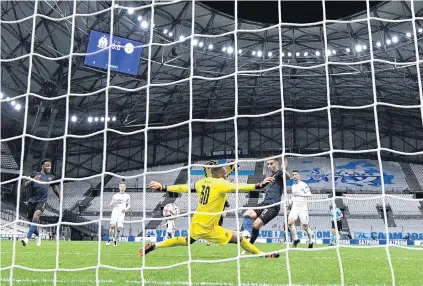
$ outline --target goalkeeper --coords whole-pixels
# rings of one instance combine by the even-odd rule
[[[227,175],[225,167],[211,167],[211,173],[212,177],[204,178],[196,182],[195,189],[198,195],[198,206],[192,220],[190,227],[190,237],[174,237],[159,243],[145,245],[145,247],[138,252],[138,256],[145,255],[158,248],[180,246],[186,246],[193,243],[199,239],[204,239],[208,241],[222,245],[229,243],[238,243],[240,240],[240,246],[246,251],[253,254],[261,254],[263,252],[253,245],[245,238],[241,236],[237,232],[226,229],[218,225],[221,211],[226,201],[227,193],[236,191],[237,184],[231,183],[226,180]],[[186,193],[190,190],[188,185],[182,185],[164,186],[158,182],[150,182],[150,188],[164,191],[182,193]],[[238,184],[238,191],[243,192],[247,192],[256,190],[273,181],[273,177],[269,177],[264,179],[261,183],[253,184]],[[279,257],[279,253],[272,253],[264,256],[268,258],[275,258]]]

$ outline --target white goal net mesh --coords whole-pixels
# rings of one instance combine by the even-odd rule
[[[9,31],[6,27],[11,27],[11,30],[26,29],[31,43],[24,54],[19,56],[9,55],[5,57],[2,49],[1,64],[7,66],[14,64],[19,65],[25,61],[27,65],[27,74],[14,78],[1,80],[21,81],[25,86],[25,92],[6,98],[1,98],[2,108],[13,101],[15,106],[19,100],[23,114],[22,120],[23,124],[22,134],[6,138],[2,137],[1,144],[20,141],[22,155],[18,163],[20,176],[9,180],[2,180],[2,187],[12,183],[17,183],[18,198],[22,197],[21,191],[26,180],[30,180],[28,170],[24,170],[26,149],[30,141],[45,143],[61,140],[63,147],[60,154],[55,155],[60,158],[60,174],[55,182],[60,184],[61,195],[60,203],[57,207],[58,222],[40,225],[44,228],[52,228],[56,234],[54,264],[49,268],[41,267],[43,262],[34,257],[34,264],[28,265],[19,260],[21,253],[19,240],[13,239],[13,245],[8,249],[2,248],[6,253],[10,250],[10,260],[2,260],[1,271],[1,278],[2,284],[24,282],[62,284],[84,281],[89,284],[122,283],[139,283],[146,285],[263,285],[243,280],[242,259],[259,259],[241,255],[242,249],[238,243],[236,255],[227,258],[217,259],[196,258],[193,252],[194,245],[187,246],[186,260],[166,266],[158,266],[148,263],[150,256],[142,256],[137,267],[128,267],[123,263],[112,265],[106,262],[105,257],[111,254],[106,251],[102,238],[104,226],[110,223],[110,214],[105,215],[103,210],[107,208],[111,197],[104,189],[117,187],[119,179],[126,179],[129,187],[139,191],[129,193],[133,200],[137,200],[141,205],[133,204],[132,208],[138,208],[139,214],[131,218],[126,217],[127,222],[131,229],[130,236],[143,236],[141,242],[132,244],[139,244],[142,249],[148,240],[147,235],[149,231],[148,224],[155,221],[161,222],[163,217],[153,216],[152,211],[148,206],[152,204],[150,195],[149,184],[152,178],[159,180],[164,177],[172,176],[174,182],[179,172],[187,171],[187,181],[190,185],[201,177],[197,171],[204,167],[204,162],[193,158],[193,150],[198,150],[197,142],[194,137],[194,129],[201,123],[213,125],[226,124],[233,126],[233,151],[242,149],[239,136],[242,132],[238,129],[244,120],[251,120],[271,117],[280,121],[282,126],[278,135],[270,134],[266,136],[279,136],[280,146],[262,147],[268,149],[260,159],[251,159],[239,158],[239,151],[231,153],[231,158],[235,163],[235,172],[231,180],[235,182],[247,182],[244,175],[240,175],[245,168],[241,166],[253,166],[257,164],[264,164],[269,158],[278,158],[280,163],[286,158],[295,166],[299,165],[299,158],[315,163],[312,159],[318,157],[330,158],[326,163],[329,172],[327,184],[332,194],[313,198],[313,203],[336,207],[337,199],[341,199],[352,208],[362,203],[365,207],[365,201],[377,201],[381,206],[381,212],[383,220],[383,230],[386,240],[384,244],[372,244],[369,248],[385,248],[387,261],[391,278],[388,283],[396,284],[396,277],[391,255],[391,251],[398,248],[422,252],[422,248],[396,244],[390,241],[389,216],[389,205],[393,205],[392,201],[400,201],[406,203],[420,203],[423,199],[417,199],[410,196],[399,196],[387,189],[384,172],[386,166],[382,159],[382,153],[387,152],[405,156],[423,156],[423,151],[405,152],[386,147],[381,140],[379,125],[381,121],[378,117],[381,107],[399,109],[405,112],[417,110],[423,119],[423,98],[421,82],[419,48],[419,39],[422,34],[420,22],[423,18],[416,16],[415,5],[417,1],[411,1],[408,5],[411,17],[403,19],[388,19],[376,17],[371,11],[369,1],[367,1],[367,13],[357,18],[346,20],[330,20],[326,19],[325,1],[322,1],[323,13],[323,22],[302,24],[284,22],[282,18],[282,2],[278,1],[279,19],[279,24],[260,27],[247,24],[241,25],[238,16],[238,1],[234,2],[235,16],[232,23],[227,23],[233,29],[227,33],[216,30],[207,34],[207,29],[199,29],[196,21],[200,21],[205,14],[203,6],[199,6],[195,1],[152,1],[146,4],[129,6],[129,2],[112,1],[104,5],[99,3],[96,10],[86,9],[84,14],[80,7],[84,5],[81,1],[72,2],[72,8],[63,12],[57,3],[50,1],[37,1],[31,2],[32,14],[21,17],[15,15],[15,19],[11,20],[7,13],[19,13],[19,9],[11,9],[6,3],[2,1],[2,11],[7,11],[0,20],[2,30]],[[339,156],[360,155],[364,158],[368,154],[372,154],[373,161],[377,162],[374,167],[378,170],[379,186],[380,191],[367,196],[340,196],[337,192],[339,185],[336,175],[338,171],[336,162]],[[292,130],[288,131],[285,127],[288,114],[306,115],[317,112],[327,117],[327,130],[328,150],[316,153],[306,153],[296,152],[289,140],[293,139]],[[371,110],[375,135],[372,148],[342,149],[339,144],[335,144],[332,127],[339,118],[334,112],[341,113],[348,111],[359,113],[363,110]],[[151,169],[148,158],[152,156],[152,148],[149,140],[157,133],[187,125],[186,148],[187,164],[172,165],[171,169]],[[409,67],[415,71],[415,81],[418,91],[416,103],[407,105],[381,100],[378,94],[378,83],[375,76],[378,72],[383,72],[384,66],[390,66],[396,70],[404,70]],[[73,265],[63,266],[62,261],[67,254],[62,252],[67,242],[61,241],[60,233],[63,226],[71,226],[80,227],[94,224],[98,227],[93,234],[97,240],[95,262],[86,266]],[[199,114],[195,113],[199,94],[194,90],[201,84],[206,85],[224,81],[230,79],[233,101],[233,113],[223,117],[197,118]],[[313,84],[313,75],[305,73],[314,70],[321,70],[326,84],[325,97],[325,105],[307,109],[296,108],[291,102],[288,106],[285,91],[290,88],[294,89],[299,88],[291,85],[284,87],[285,77],[305,77],[310,79],[310,89]],[[239,100],[243,96],[241,90],[245,90],[245,86],[240,86],[240,78],[247,77],[252,82],[268,74],[277,74],[272,79],[275,87],[274,97],[278,97],[271,105],[276,102],[281,105],[273,108],[269,112],[257,114],[240,112],[245,102]],[[139,136],[138,144],[143,145],[142,151],[143,165],[141,169],[137,171],[117,174],[109,169],[111,153],[118,152],[110,148],[108,138],[117,136]],[[31,103],[33,98],[47,102],[61,101],[64,108],[64,122],[62,135],[53,137],[36,135],[29,131],[34,123],[33,114],[29,114]],[[189,95],[189,100],[185,110],[186,112],[184,121],[168,124],[157,124],[156,111],[150,106],[157,100],[157,94],[162,89],[168,89],[178,86],[188,85],[186,91]],[[92,188],[92,181],[98,182],[99,196],[94,201],[99,210],[95,216],[79,221],[68,221],[66,192],[71,181],[78,189],[88,184]],[[289,193],[290,189],[284,181],[285,186],[281,202],[276,204],[281,206],[282,218],[275,222],[277,231],[284,229],[283,236],[277,237],[284,242],[278,245],[277,251],[281,254],[279,268],[285,267],[287,275],[280,284],[297,284],[296,280],[292,276],[292,267],[290,260],[292,253],[304,251],[308,254],[325,251],[325,248],[317,247],[313,249],[293,248],[286,224],[290,197]],[[145,113],[137,115],[144,118],[143,124],[133,125],[131,131],[114,127],[115,115],[109,111],[116,109],[115,93],[127,94],[145,93]],[[98,173],[79,176],[69,172],[74,166],[68,162],[69,153],[76,152],[69,147],[77,140],[90,140],[94,138],[102,138],[95,143],[101,150],[101,158],[97,161],[102,163]],[[364,83],[371,91],[372,97],[370,102],[365,102],[352,105],[334,102],[332,93],[335,88],[340,88],[342,93],[342,87],[335,87],[337,81],[336,77],[347,74],[352,77],[364,73],[368,74]],[[66,82],[66,91],[63,95],[58,94],[54,96],[34,92],[40,83],[35,80],[36,74],[43,71],[34,68],[36,63],[41,61],[52,62],[63,66],[68,77],[59,79]],[[396,62],[377,56],[375,50],[383,46],[393,44],[402,40],[394,37],[380,39],[374,23],[396,23],[400,28],[403,23],[410,29],[406,31],[398,31],[407,42],[403,47],[412,55],[406,60]],[[78,92],[79,81],[83,82],[83,78],[75,78],[72,70],[76,62],[80,62],[108,50],[106,63],[103,68],[102,85],[93,85],[91,92]],[[125,70],[114,65],[113,49],[121,49],[130,54],[138,49],[142,49],[142,63],[145,74],[146,80],[135,84],[125,85],[123,81],[116,84],[115,73],[125,73],[130,74],[135,71],[129,69]],[[75,98],[91,98],[98,95],[102,96],[104,103],[104,112],[101,117],[85,117],[88,123],[97,122],[102,124],[97,128],[89,128],[83,132],[75,132],[74,122],[80,118],[73,119],[76,108],[72,103]],[[61,53],[50,53],[48,49],[59,50],[53,42],[46,44],[45,53],[39,48],[41,39],[49,35],[39,35],[36,29],[46,21],[60,23],[57,29],[67,29],[70,45],[66,47],[68,51],[59,56],[52,57]],[[202,264],[208,265],[211,263],[215,264],[236,263],[236,278],[227,283],[208,280],[198,281],[198,276],[193,277],[194,271],[205,271],[197,267]],[[122,19],[122,14],[129,15],[139,21],[139,26],[145,31],[139,45],[125,45],[115,44],[114,40],[119,34],[121,27],[116,25],[117,18]],[[298,50],[285,49],[286,45],[284,35],[286,30],[319,29],[315,27],[321,27],[322,34],[307,36],[321,38],[321,45],[308,47],[304,42],[297,43]],[[86,28],[95,21],[97,16],[100,20],[101,14],[107,14],[109,19],[107,28],[104,24],[102,28],[107,35],[101,44],[101,50],[91,52],[87,50],[80,52],[87,43],[90,31]],[[197,74],[196,60],[202,55],[195,51],[200,48],[204,54],[211,53],[222,61],[229,61],[233,62],[233,67],[218,71],[211,69],[206,72]],[[342,45],[331,36],[336,25],[367,30],[366,38],[359,38],[351,39],[350,46],[347,51],[340,51]],[[234,230],[240,230],[242,222],[242,213],[249,208],[245,203],[247,199],[243,196],[244,200],[239,199],[242,195],[237,189],[233,205],[222,213],[232,218]],[[155,18],[162,20],[167,18],[171,21],[172,15],[165,16],[161,10],[158,17],[156,9],[176,4],[188,5],[183,23],[170,24],[159,23]],[[363,246],[344,244],[337,239],[335,245],[328,248],[335,251],[338,263],[339,273],[334,283],[343,285],[353,283],[346,280],[344,260],[342,252],[342,248],[365,248]],[[183,271],[180,267],[187,267],[187,281],[175,281],[171,278],[158,281],[149,280],[147,272],[156,270]],[[189,194],[183,203],[184,207],[180,215],[176,216],[177,222],[183,224],[189,237],[189,225],[197,203],[197,198]],[[127,272],[137,272],[139,279],[127,280],[102,279],[102,268],[111,271],[121,271],[123,276]],[[18,203],[15,209],[15,218],[11,221],[2,223],[2,227],[17,229],[23,224],[26,228],[29,224],[22,215],[22,204]],[[18,280],[17,275],[23,270],[38,273],[53,273],[50,279],[39,280],[30,278]],[[61,278],[63,272],[91,271],[95,274],[84,280]],[[257,45],[245,46],[245,39],[240,45],[239,34],[257,34],[259,39],[264,42]],[[161,63],[156,61],[158,48],[171,50],[175,59],[169,60],[163,56]],[[169,75],[176,74],[160,81],[154,76],[160,64],[168,69]],[[279,40],[271,46],[267,47],[262,37],[268,33]],[[46,5],[52,6],[56,16],[42,13]],[[120,253],[121,259],[125,260],[127,256],[134,255],[139,247],[132,247],[133,253]],[[178,62],[179,55],[186,52],[189,56],[186,62]],[[219,90],[216,83],[216,90],[204,97],[218,97]],[[90,63],[92,69],[101,69],[100,63]],[[300,100],[304,100],[314,92],[313,90],[305,95],[299,95]],[[365,72],[362,67],[367,64],[370,68],[369,72]],[[125,156],[129,162],[134,155],[130,153]],[[312,65],[306,61],[307,57],[313,57]],[[218,163],[224,166],[230,164],[223,161]],[[250,57],[248,63],[240,58]],[[165,121],[167,115],[158,115]],[[346,56],[341,58],[338,54],[343,52]],[[177,87],[173,91],[176,95],[179,91]],[[82,32],[86,37],[77,37]],[[358,56],[364,50],[369,51],[362,55]],[[338,72],[334,72],[334,67],[339,67]],[[293,172],[290,164],[287,171]],[[172,104],[174,99],[166,98]],[[304,265],[307,265],[307,259],[305,255]],[[215,251],[226,252],[223,248]],[[9,49],[5,41],[2,45]],[[26,81],[22,82],[22,77],[26,76]],[[97,101],[92,101],[93,109]],[[83,259],[84,254],[79,252],[80,257]],[[306,39],[308,32],[303,32]],[[257,104],[264,103],[257,99]],[[131,103],[135,108],[138,103]],[[349,90],[354,87],[343,87]],[[422,269],[421,264],[415,267]],[[263,205],[257,209],[265,209]],[[289,75],[284,74],[289,69]],[[416,141],[418,145],[423,141]],[[343,141],[349,140],[346,136]],[[76,264],[78,259],[73,258]],[[328,223],[326,231],[330,228]],[[244,79],[241,85],[245,85]],[[319,239],[316,234],[315,240]],[[353,58],[353,53],[357,56]],[[182,71],[182,76],[178,77]],[[201,10],[202,14],[197,11]]]

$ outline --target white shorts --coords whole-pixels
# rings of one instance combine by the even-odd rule
[[[113,210],[112,213],[110,223],[111,225],[115,225],[119,228],[123,228],[123,224],[125,216],[125,213],[121,213],[123,212],[117,210]]]
[[[309,223],[309,215],[308,208],[306,207],[299,207],[294,205],[291,210],[289,214],[288,219],[293,219],[294,221],[300,218],[301,223],[304,225],[308,225]]]

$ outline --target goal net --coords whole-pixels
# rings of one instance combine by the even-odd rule
[[[423,1],[395,1],[374,5],[366,0],[366,11],[342,20],[327,18],[326,2],[322,1],[322,21],[310,23],[290,23],[282,18],[283,2],[277,1],[278,23],[273,25],[246,21],[238,17],[239,1],[234,1],[234,17],[213,9],[200,1],[1,1],[1,107],[2,237],[0,278],[2,284],[57,284],[226,285],[360,284],[373,285],[418,285],[422,283],[423,207],[423,102],[420,65],[421,41],[423,34]],[[223,215],[223,236],[231,236],[230,230],[251,237],[251,228],[245,232],[244,222],[251,213],[255,228],[261,227],[256,245],[262,252],[258,255],[244,255],[240,242],[223,246],[199,240],[194,244],[162,249],[162,242],[152,254],[136,257],[137,250],[168,239],[163,208],[171,202],[180,209],[170,219],[174,220],[176,237],[191,237],[190,225],[197,206],[207,201],[194,184],[208,173],[203,170],[213,166],[222,166],[229,170],[227,179],[236,184],[236,189],[225,197],[229,205],[214,215]],[[294,170],[311,189],[306,219],[295,222],[300,246],[294,247],[288,220],[292,204],[294,179],[284,179],[281,201],[267,205],[268,188],[246,194],[240,184],[257,184],[272,173],[267,163],[276,158],[278,170],[292,174]],[[123,226],[119,228],[117,247],[106,246],[114,212],[111,203],[123,179],[131,201]],[[28,217],[35,184],[59,189],[60,200],[49,192],[40,222]],[[53,176],[40,183],[32,172],[40,170],[40,160],[51,159]],[[180,185],[187,187],[188,193],[165,193],[150,187],[152,181],[160,182],[163,186]],[[37,225],[43,242],[38,248],[32,240],[21,246],[30,225]],[[271,207],[277,212],[270,222],[262,220]],[[262,259],[262,253],[279,253],[279,259]],[[312,233],[308,239],[306,221]]]

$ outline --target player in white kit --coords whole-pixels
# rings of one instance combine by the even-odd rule
[[[130,201],[130,194],[125,193],[126,189],[126,184],[123,179],[119,184],[119,188],[120,192],[112,196],[112,200],[110,204],[113,208],[111,218],[109,232],[109,239],[106,245],[110,245],[110,243],[113,239],[114,246],[117,246],[117,242],[121,231],[123,227],[124,217],[125,219],[125,213],[131,208]]]
[[[288,223],[289,229],[291,233],[293,241],[293,247],[297,247],[297,246],[300,241],[298,237],[297,232],[295,225],[295,221],[299,218],[304,230],[307,234],[309,243],[309,248],[313,248],[312,235],[309,225],[309,213],[307,204],[307,200],[311,197],[311,192],[309,186],[304,182],[300,180],[300,176],[299,172],[295,170],[292,174],[293,175],[294,183],[292,187],[292,208],[289,214],[288,219]]]

